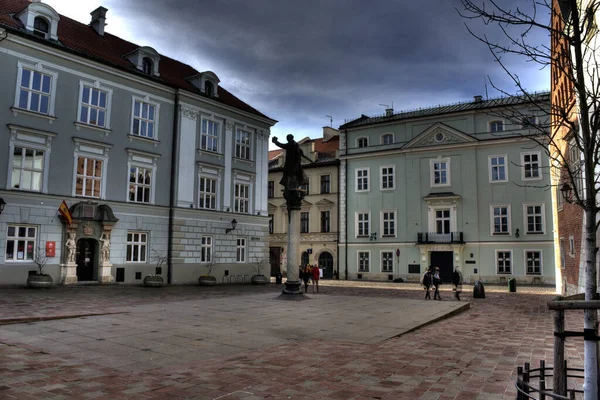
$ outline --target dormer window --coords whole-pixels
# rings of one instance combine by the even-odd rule
[[[207,80],[204,85],[204,93],[211,97],[213,96],[214,91],[212,82]]]
[[[152,60],[150,58],[146,57],[144,57],[142,61],[142,71],[147,74],[149,75],[152,74],[153,66]]]
[[[218,84],[220,81],[216,74],[210,71],[206,71],[189,77],[185,79],[196,87],[200,92],[205,94],[210,97],[218,98]]]
[[[160,76],[159,72],[159,68],[160,56],[153,48],[145,46],[137,49],[132,52],[125,55],[124,57],[130,61],[138,70],[148,75],[158,77]]]
[[[48,37],[49,29],[49,25],[46,19],[45,19],[41,17],[36,17],[34,20],[34,26],[33,33],[34,35],[45,39]]]

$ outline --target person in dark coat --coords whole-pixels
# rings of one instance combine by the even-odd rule
[[[439,288],[441,284],[441,280],[439,267],[435,267],[435,269],[433,273],[433,284],[435,288],[434,297],[434,299],[441,300],[441,297],[439,292]]]
[[[455,294],[455,298],[460,301],[460,294],[462,291],[462,274],[457,265],[453,274],[452,283],[453,283]]]
[[[426,292],[425,297],[425,299],[431,299],[430,293],[430,289],[432,285],[433,279],[433,275],[431,270],[431,266],[429,266],[423,275],[422,282],[423,285]]]

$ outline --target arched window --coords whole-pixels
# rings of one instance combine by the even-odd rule
[[[212,97],[214,92],[213,86],[212,82],[208,81],[205,81],[204,88],[205,94]]]
[[[36,36],[43,38],[47,38],[49,31],[49,24],[47,20],[41,17],[36,17],[34,20],[34,27],[33,34]]]
[[[362,137],[357,139],[357,147],[359,148],[363,148],[368,146],[368,140],[366,137]]]
[[[394,140],[394,138],[392,134],[389,133],[387,134],[382,135],[381,140],[382,140],[382,144],[386,145],[389,144],[393,144]]]
[[[318,261],[318,265],[323,271],[323,278],[330,279],[334,277],[334,269],[333,256],[329,252],[323,251],[319,256]]]
[[[153,63],[151,59],[147,57],[144,57],[142,61],[142,71],[147,74],[152,74],[153,70]]]

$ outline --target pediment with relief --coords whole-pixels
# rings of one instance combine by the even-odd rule
[[[410,148],[445,145],[452,144],[459,144],[473,142],[477,142],[478,140],[460,131],[446,125],[438,122],[414,138],[403,147],[406,148]]]

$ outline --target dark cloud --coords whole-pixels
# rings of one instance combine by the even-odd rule
[[[334,0],[273,1],[269,0],[180,0],[176,2],[164,0],[129,0],[113,3],[111,12],[132,21],[130,29],[138,44],[150,44],[160,52],[188,63],[200,70],[212,70],[219,76],[224,87],[279,122],[272,132],[280,135],[290,132],[300,136],[319,136],[322,126],[329,122],[325,114],[334,115],[334,127],[361,114],[383,113],[384,108],[378,104],[393,104],[396,110],[469,100],[475,94],[485,94],[484,81],[488,75],[508,91],[515,91],[511,83],[493,60],[486,47],[469,34],[456,10],[461,7],[459,0],[388,1]],[[519,70],[529,88],[548,89],[548,71],[539,71],[537,66],[510,59],[511,66]],[[467,21],[476,31],[495,35],[477,21]]]

